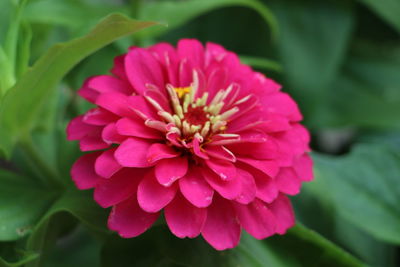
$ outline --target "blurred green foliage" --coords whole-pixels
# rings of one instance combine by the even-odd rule
[[[398,205],[400,198],[400,2],[396,0],[326,0],[130,0],[1,0],[0,5],[0,150],[4,159],[0,161],[0,266],[279,266],[397,266],[400,262],[400,210]],[[160,41],[175,43],[180,39],[189,37],[218,43],[238,53],[244,62],[280,82],[299,104],[312,134],[316,180],[305,185],[301,194],[293,198],[299,220],[303,223],[290,230],[288,234],[259,241],[244,235],[239,248],[221,253],[213,250],[202,240],[179,240],[158,225],[138,238],[123,240],[109,233],[105,226],[108,210],[101,209],[93,202],[90,192],[77,191],[70,181],[69,168],[79,154],[76,145],[65,141],[64,127],[69,119],[87,110],[88,105],[73,94],[87,76],[107,73],[115,56],[124,52],[131,45],[147,46]],[[115,11],[137,19],[162,23],[143,30],[132,36],[120,38],[152,24],[132,20],[120,15],[112,15],[99,23],[100,19]],[[121,24],[117,31],[109,25],[116,22]],[[84,37],[96,25],[96,29]]]

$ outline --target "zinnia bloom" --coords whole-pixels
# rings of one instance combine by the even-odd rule
[[[77,160],[71,171],[72,178],[79,189],[94,188],[94,198],[103,208],[112,207],[108,222],[108,227],[126,238],[135,237],[146,231],[157,219],[163,210],[167,225],[173,234],[180,238],[193,238],[200,235],[217,250],[232,248],[238,244],[242,228],[257,239],[262,239],[275,234],[284,234],[295,222],[293,210],[287,196],[299,193],[301,182],[312,180],[312,161],[308,155],[309,133],[299,122],[302,118],[296,104],[289,95],[280,91],[280,85],[240,63],[238,56],[216,44],[208,43],[204,47],[198,40],[180,40],[176,48],[164,42],[147,48],[132,47],[127,54],[117,57],[110,75],[95,76],[86,80],[78,94],[97,106],[71,121],[67,129],[69,140],[79,140],[81,151],[91,151]]]

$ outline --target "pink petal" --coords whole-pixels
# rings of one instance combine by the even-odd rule
[[[295,101],[287,94],[285,93],[279,92],[277,93],[268,95],[267,97],[263,97],[261,101],[262,101],[262,104],[269,112],[274,113],[280,114],[287,117],[288,118],[292,121],[300,121],[302,118],[302,116]]]
[[[68,125],[66,131],[68,140],[79,140],[81,139],[93,131],[100,129],[100,127],[95,126],[84,123],[83,120],[84,116],[82,115],[71,120]]]
[[[111,68],[111,73],[118,77],[122,79],[127,80],[127,78],[125,70],[125,62],[124,64],[126,54],[124,54],[114,58],[114,65],[112,69]]]
[[[126,138],[126,137],[121,135],[117,132],[116,123],[111,123],[104,127],[102,132],[101,135],[103,141],[110,145],[111,144],[121,144]]]
[[[202,44],[198,41],[194,39],[183,39],[178,42],[177,46],[177,50],[178,54],[181,58],[181,59],[185,58],[189,60],[191,63],[192,67],[196,67],[203,68],[204,64],[204,49]]]
[[[94,187],[102,178],[96,174],[94,169],[94,165],[97,158],[100,154],[100,152],[93,152],[95,153],[86,154],[80,157],[73,165],[71,169],[71,175],[72,179],[75,183],[78,189],[88,189]]]
[[[257,188],[256,197],[259,198],[265,202],[269,203],[271,202],[277,197],[279,192],[276,185],[275,184],[273,179],[261,172],[255,169],[251,168],[247,169],[246,167],[245,170],[249,171],[253,176]]]
[[[151,106],[148,102],[143,96],[139,95],[133,95],[128,97],[129,108],[135,113],[135,116],[130,116],[133,117],[138,116],[138,114],[142,114],[144,115],[140,116],[143,120],[150,119],[158,119],[159,117],[156,111],[153,106]],[[144,116],[145,118],[142,117]]]
[[[123,167],[118,163],[114,157],[115,148],[113,148],[102,152],[102,154],[96,159],[95,166],[95,170],[98,175],[103,177],[104,178],[108,178],[112,176],[115,173]]]
[[[293,169],[294,168],[288,167],[284,167],[282,168],[281,168],[279,173],[276,177],[275,179],[275,183],[277,186],[280,192],[290,195],[295,195],[299,193],[300,191],[301,185],[301,181]]]
[[[149,139],[160,139],[162,138],[160,134],[160,132],[146,126],[141,118],[123,118],[117,121],[116,125],[117,131],[120,134],[126,136],[131,136]]]
[[[155,143],[150,146],[150,147],[147,153],[147,158],[148,162],[153,163],[162,159],[174,158],[180,155],[181,153],[173,148],[171,146],[159,143]]]
[[[147,230],[157,219],[160,213],[148,213],[142,210],[139,206],[135,197],[132,197],[125,201],[114,206],[108,220],[108,226],[112,231],[117,231],[120,236],[124,238],[128,238],[135,237],[141,234]]]
[[[202,230],[202,235],[207,242],[217,250],[223,250],[235,247],[239,243],[241,230],[240,226],[237,219],[235,211],[232,206],[230,202],[225,200],[220,197],[216,197],[211,205],[207,209],[207,217],[206,221]]]
[[[266,113],[267,120],[256,127],[268,133],[273,132],[277,132],[289,130],[291,126],[288,119],[285,117],[281,115],[272,113]]]
[[[200,148],[200,144],[201,144],[199,137],[194,136],[193,141],[192,140],[191,145],[192,145],[194,154],[199,157],[203,159],[204,159],[208,160],[209,158],[207,154]]]
[[[129,103],[128,102],[129,97],[123,94],[116,92],[110,92],[106,93],[100,94],[96,101],[96,105],[97,105],[111,112],[116,115],[123,117],[128,117],[137,116],[134,112],[130,107]]]
[[[170,204],[165,207],[164,213],[167,224],[173,234],[180,238],[184,238],[186,237],[193,238],[197,237],[200,233],[205,222],[207,215],[207,209],[203,208],[199,208],[192,205],[183,197],[179,193],[175,198]]]
[[[295,159],[294,164],[294,169],[299,177],[302,181],[312,181],[313,179],[313,163],[311,157],[307,154],[303,154],[303,155]]]
[[[248,143],[230,144],[226,147],[231,151],[236,155],[245,156],[246,156],[258,159],[273,159],[277,157],[278,155],[278,150],[279,148],[277,142],[275,142],[271,137],[269,140],[262,143]]]
[[[146,84],[152,84],[160,88],[164,88],[164,77],[159,63],[150,52],[145,49],[139,48],[135,48],[128,53],[125,58],[125,67],[128,78],[130,82],[134,88],[139,94],[143,94],[147,89]]]
[[[165,159],[158,161],[155,167],[155,175],[157,179],[160,184],[167,187],[174,183],[176,180],[182,177],[187,173],[188,167],[188,161],[186,157],[176,157],[169,159]]]
[[[186,175],[179,180],[179,184],[180,190],[184,197],[191,203],[195,206],[199,208],[207,207],[211,204],[214,192],[214,191],[204,179],[201,172],[198,168],[191,167]]]
[[[106,208],[117,204],[133,196],[136,196],[138,185],[148,170],[143,168],[124,168],[111,177],[111,178],[106,180],[104,179],[98,184],[96,186],[94,192],[94,198],[97,203],[104,208]]]
[[[118,118],[119,117],[110,112],[104,109],[100,108],[95,108],[88,111],[84,114],[83,121],[88,124],[102,126],[104,126],[117,120]]]
[[[103,141],[102,137],[101,136],[102,127],[97,127],[97,128],[89,133],[81,139],[79,143],[81,152],[82,151],[88,151],[104,149],[110,147],[108,146],[110,145]]]
[[[236,158],[234,154],[226,148],[223,146],[206,146],[204,149],[208,155],[217,159],[222,159],[220,160],[235,162],[236,160]]]
[[[231,162],[223,160],[215,159],[213,160],[205,160],[206,165],[213,171],[223,180],[231,180],[235,178],[236,176],[236,168]]]
[[[280,194],[276,199],[275,201],[268,205],[273,214],[275,215],[277,227],[276,225],[276,232],[279,234],[285,234],[287,230],[291,227],[295,225],[295,217],[293,209],[291,204],[289,198],[288,198],[282,194]]]
[[[114,92],[118,92],[127,95],[133,94],[133,90],[129,84],[125,81],[113,76],[107,75],[99,75],[89,78],[85,84],[87,87],[100,93]]]
[[[242,188],[240,195],[235,199],[238,202],[242,204],[247,204],[253,201],[256,196],[256,192],[257,190],[255,182],[253,176],[248,172],[241,169],[238,169],[238,177],[240,177]]]
[[[138,203],[142,209],[148,212],[158,212],[167,205],[174,198],[177,191],[177,186],[173,185],[174,186],[167,187],[160,185],[155,178],[153,173],[149,173],[140,183],[138,187]]]
[[[245,163],[250,166],[261,171],[267,175],[271,177],[275,177],[277,174],[279,170],[279,166],[278,165],[275,161],[269,160],[260,160],[244,157],[238,157],[238,160]]]
[[[178,85],[178,76],[177,78],[178,70],[178,63],[179,57],[178,57],[174,47],[168,43],[159,43],[150,47],[149,46],[149,50],[154,53],[152,54],[159,60],[166,70],[169,83],[173,85]]]
[[[258,199],[256,199],[248,205],[237,204],[234,206],[241,225],[249,234],[258,239],[263,239],[272,235],[275,234],[276,228],[276,220],[274,214],[270,211],[265,203]]]
[[[125,167],[146,167],[151,166],[147,160],[147,152],[152,144],[150,143],[138,138],[131,137],[125,140],[116,150],[114,155],[119,164]]]
[[[242,187],[241,183],[240,178],[236,176],[236,177],[230,180],[223,180],[218,176],[210,170],[204,169],[202,171],[203,176],[209,185],[214,189],[223,197],[231,200],[236,199],[240,195],[242,191]]]

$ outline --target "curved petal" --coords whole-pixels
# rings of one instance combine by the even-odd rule
[[[263,239],[274,234],[276,230],[276,220],[274,214],[270,211],[265,203],[258,199],[256,199],[248,205],[237,204],[234,206],[241,225],[249,234],[258,239]]]
[[[104,126],[117,120],[118,118],[119,117],[110,112],[102,108],[93,108],[85,113],[83,118],[83,122],[84,122],[91,125]]]
[[[207,213],[207,209],[203,208],[199,208],[194,206],[188,202],[185,198],[178,194],[172,202],[165,207],[164,213],[167,224],[169,228],[173,234],[180,238],[184,238],[186,237],[193,238],[197,237],[200,233],[202,229],[206,219]]]
[[[307,155],[306,153],[301,156],[297,158],[294,160],[294,164],[293,166],[295,171],[299,177],[302,181],[312,181],[313,179],[313,163],[311,158],[308,153]]]
[[[119,164],[125,167],[146,167],[151,166],[147,160],[147,152],[151,145],[152,144],[141,139],[131,137],[125,140],[116,150],[114,155]]]
[[[247,204],[251,202],[255,199],[256,195],[257,189],[253,176],[248,172],[241,169],[238,169],[238,177],[239,177],[241,181],[242,189],[240,194],[235,200],[240,203],[243,204]]]
[[[111,112],[116,115],[123,117],[129,117],[136,116],[134,111],[130,108],[130,106],[128,102],[129,97],[123,94],[116,92],[107,92],[109,93],[104,93],[98,96],[96,100],[96,105],[97,105]]]
[[[93,131],[100,129],[99,127],[87,124],[88,123],[83,122],[84,115],[81,115],[71,120],[68,125],[66,131],[67,135],[67,139],[71,141],[74,140],[80,140]]]
[[[97,203],[104,208],[106,208],[117,204],[131,197],[136,195],[138,185],[144,176],[148,171],[148,169],[140,168],[123,168],[109,179],[103,180],[95,186],[94,194],[94,198]]]
[[[187,158],[183,156],[184,157],[178,157],[167,159],[163,159],[157,162],[155,168],[155,175],[157,179],[160,184],[167,187],[174,183],[177,180],[182,177],[187,173],[188,167],[188,160]]]
[[[262,160],[254,159],[246,157],[238,157],[237,160],[246,163],[247,165],[257,169],[269,176],[271,177],[275,177],[278,173],[279,169],[279,165],[275,161],[269,160]]]
[[[160,134],[160,132],[146,126],[144,122],[141,118],[123,118],[117,121],[116,126],[117,131],[120,135],[137,137],[141,138],[150,139],[160,139],[162,138]]]
[[[210,170],[204,169],[202,172],[203,176],[209,185],[215,190],[223,197],[227,199],[233,200],[240,196],[240,195],[242,191],[242,187],[241,182],[239,177],[235,177],[234,179],[224,181],[218,176]]]
[[[197,40],[193,39],[183,39],[178,42],[177,47],[177,52],[181,59],[188,59],[193,67],[196,68],[203,68],[204,64],[204,48],[202,44]]]
[[[164,88],[164,76],[162,72],[160,64],[150,52],[145,49],[139,48],[134,48],[126,55],[125,60],[125,67],[128,79],[138,94],[143,95],[147,88],[145,84],[152,84],[157,86],[160,88]]]
[[[150,147],[147,153],[147,160],[151,163],[153,163],[162,159],[173,158],[177,157],[181,154],[178,150],[177,152],[173,147],[163,144],[159,143],[155,143],[150,146]]]
[[[138,187],[137,197],[140,207],[144,210],[148,212],[158,212],[163,208],[174,198],[177,191],[177,186],[173,185],[174,186],[167,187],[160,185],[155,178],[153,173],[149,173],[140,183]]]
[[[214,192],[214,191],[206,181],[205,181],[200,169],[192,167],[194,168],[190,168],[187,174],[179,180],[179,184],[180,190],[184,197],[191,203],[198,208],[207,207],[211,204]]]
[[[295,218],[293,209],[290,200],[285,195],[281,194],[276,198],[276,200],[270,204],[269,203],[269,207],[276,219],[276,232],[279,234],[285,234],[287,230],[291,227],[295,225]]]
[[[108,178],[112,176],[115,173],[123,167],[118,163],[114,157],[115,148],[113,148],[102,152],[102,154],[96,159],[95,166],[95,170],[98,175],[103,177],[104,178]]]
[[[132,197],[127,200],[114,206],[109,217],[108,221],[108,225],[109,229],[117,232],[121,237],[128,238],[136,237],[146,231],[156,221],[159,216],[159,213],[148,213],[142,210],[139,206],[137,202],[136,197]]]
[[[279,174],[277,175],[275,179],[275,183],[278,188],[280,192],[290,195],[295,195],[299,193],[300,191],[301,185],[301,181],[293,169],[294,168],[288,167],[283,167],[282,169],[281,167]]]
[[[94,165],[97,158],[100,154],[100,152],[93,152],[95,153],[86,154],[80,157],[73,165],[71,169],[71,175],[72,179],[75,183],[78,189],[88,189],[94,187],[102,178],[95,173]]]
[[[216,195],[212,204],[207,209],[207,218],[202,231],[202,235],[207,242],[217,250],[223,250],[235,247],[239,243],[241,230],[240,226],[237,219],[235,211],[230,202],[225,200],[220,197]]]
[[[225,160],[214,159],[212,160],[205,160],[206,165],[213,171],[223,180],[230,180],[235,179],[236,175],[237,175],[236,168],[233,163],[230,162]]]

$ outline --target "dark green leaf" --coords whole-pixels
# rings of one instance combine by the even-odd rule
[[[326,118],[332,121],[332,125],[344,125],[386,128],[400,128],[400,77],[399,73],[400,65],[400,46],[384,45],[375,45],[368,43],[357,42],[352,48],[350,56],[346,61],[342,73],[334,83],[329,95],[330,109],[329,114],[331,118]],[[322,118],[320,124],[329,123]]]
[[[359,0],[381,16],[381,17],[394,27],[396,30],[400,32],[400,1],[396,0],[382,0],[378,1],[374,0]]]
[[[280,41],[277,47],[280,55],[288,87],[287,88],[299,102],[306,119],[312,118],[318,106],[322,104],[322,100],[326,97],[326,93],[330,85],[338,71],[339,67],[343,60],[347,46],[353,27],[353,19],[352,6],[349,2],[309,0],[311,1],[285,0],[275,0],[270,2],[271,8],[277,16],[280,30]]]
[[[396,244],[400,244],[400,207],[397,202],[400,197],[400,186],[399,182],[400,172],[400,156],[398,152],[393,151],[385,146],[373,145],[359,145],[353,149],[351,154],[345,157],[336,158],[314,154],[317,171],[317,177],[325,186],[325,194],[329,195],[336,210],[340,216],[379,239]]]
[[[25,74],[3,99],[0,108],[0,129],[7,129],[0,132],[0,150],[9,158],[13,146],[22,135],[26,135],[35,125],[40,118],[40,112],[53,88],[68,71],[81,60],[100,48],[123,36],[130,34],[155,24],[151,22],[142,22],[130,19],[122,15],[115,14],[109,16],[102,21],[86,36],[63,44],[59,44],[50,49],[46,54],[42,56],[34,66]]]
[[[103,4],[88,4],[87,2],[80,0],[59,1],[47,0],[39,0],[35,1],[31,1],[26,8],[23,15],[24,19],[32,23],[39,23],[65,26],[73,31],[82,33],[88,30],[88,27],[92,26],[100,19],[110,13],[114,12],[127,13],[127,10],[120,6],[102,3]]]
[[[46,211],[48,209],[55,197],[55,193],[37,184],[35,180],[25,177],[16,174],[5,170],[0,170],[0,224],[0,240],[15,240],[20,238],[31,232],[35,224]]]
[[[269,26],[274,37],[276,37],[278,32],[277,24],[274,16],[268,8],[258,0],[221,0],[217,1],[211,0],[189,0],[187,1],[168,1],[150,2],[143,4],[142,8],[139,13],[139,18],[165,22],[168,26],[168,28],[154,27],[148,31],[140,33],[139,36],[144,37],[150,36],[153,37],[162,34],[179,26],[196,17],[211,11],[215,9],[232,6],[244,6],[253,9],[258,12]]]

